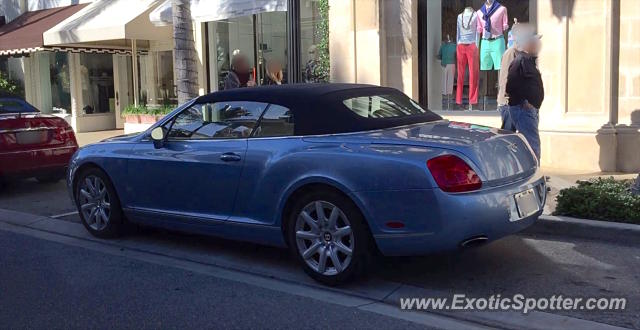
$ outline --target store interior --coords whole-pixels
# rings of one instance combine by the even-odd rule
[[[426,104],[433,110],[466,110],[493,111],[497,110],[498,80],[502,54],[511,45],[510,32],[514,24],[527,23],[531,20],[530,1],[514,0],[438,0],[424,4],[419,10],[420,22],[424,27],[420,29],[419,42],[423,43],[420,54],[420,73],[428,76],[420,80],[420,92],[421,103]],[[486,25],[485,14],[489,16],[490,26]]]

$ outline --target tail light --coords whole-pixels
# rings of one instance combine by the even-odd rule
[[[475,171],[463,160],[456,156],[452,155],[443,155],[431,159],[427,161],[427,166],[436,182],[441,189],[446,192],[467,192],[477,190],[481,188],[482,182]]]

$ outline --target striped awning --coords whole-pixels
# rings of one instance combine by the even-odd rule
[[[133,39],[140,40],[172,40],[172,29],[168,27],[156,27],[149,21],[148,14],[160,4],[161,0],[95,0],[91,4],[57,24],[43,33],[44,45],[49,46],[67,46],[91,43],[110,42],[120,42]]]
[[[51,47],[46,46],[42,47],[38,47],[17,49],[5,50],[0,51],[0,56],[22,56],[27,54],[36,52],[41,51],[56,51],[76,53],[87,53],[110,54],[131,55],[131,49],[113,48],[106,48],[76,47],[57,47],[59,46]],[[142,49],[137,50],[138,55],[144,55],[148,54],[148,50]]]
[[[43,33],[52,27],[84,8],[87,4],[80,4],[27,12],[18,17],[7,24],[0,27],[0,55],[22,55],[38,51],[45,50],[43,39]]]

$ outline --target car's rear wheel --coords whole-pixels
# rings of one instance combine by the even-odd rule
[[[370,233],[359,210],[351,201],[340,194],[329,191],[306,194],[296,201],[290,216],[288,228],[288,239],[291,251],[303,266],[305,271],[314,279],[325,284],[334,285],[345,282],[362,272],[369,262],[372,248]]]
[[[102,238],[108,238],[117,236],[122,233],[123,225],[123,217],[120,203],[113,186],[109,179],[104,172],[96,168],[89,168],[78,175],[75,195],[77,208],[84,226],[92,235]]]

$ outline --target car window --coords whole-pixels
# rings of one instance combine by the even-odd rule
[[[0,113],[7,113],[38,112],[38,110],[29,104],[19,99],[13,98],[0,98]]]
[[[398,95],[389,94],[387,95],[368,95],[345,99],[342,103],[352,111],[360,116],[368,118],[387,118],[400,117],[404,116],[422,114],[426,112],[422,107],[409,98]]]
[[[250,135],[267,104],[256,102],[234,101],[232,102],[224,102],[195,104],[179,113],[173,120],[168,123],[168,139],[215,139],[246,138]]]
[[[294,133],[294,119],[291,110],[285,107],[271,103],[261,118],[259,126],[254,134],[255,137],[269,137],[292,136]]]

